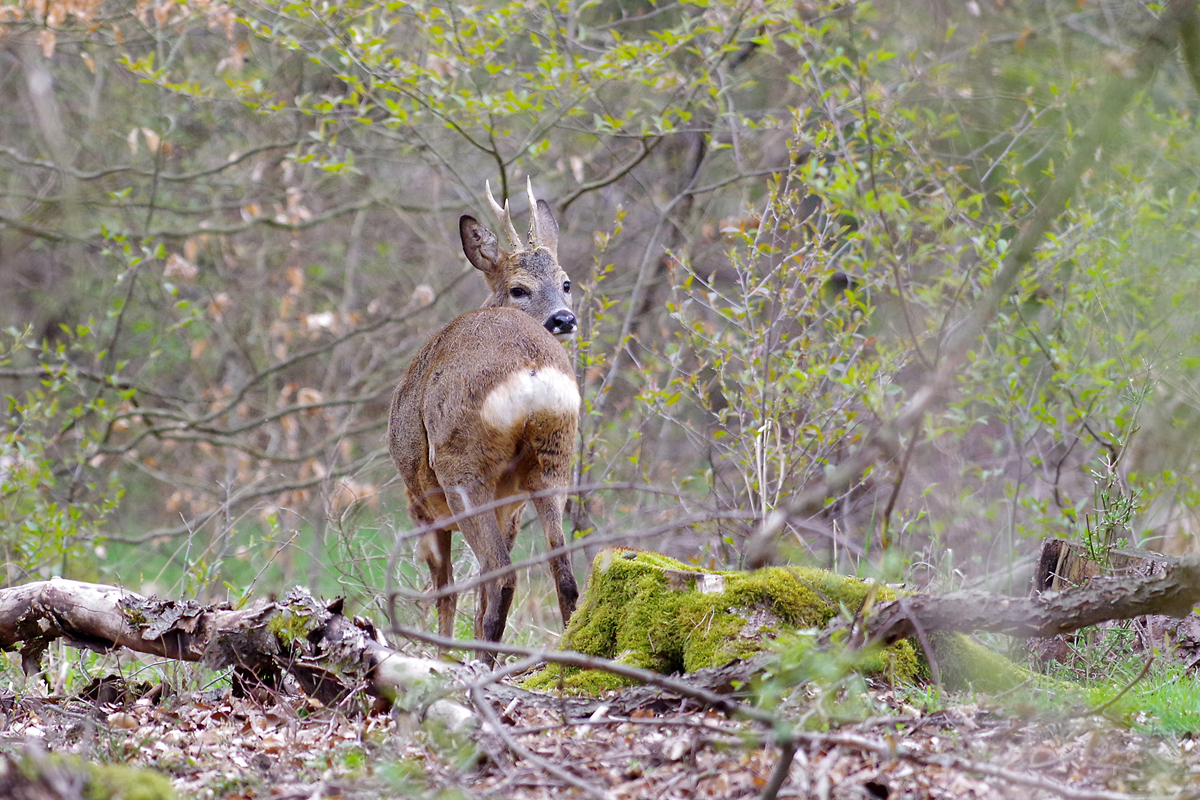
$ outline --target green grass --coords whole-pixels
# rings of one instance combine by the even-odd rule
[[[227,600],[233,604],[282,595],[295,585],[308,587],[313,564],[312,527],[285,528],[264,524],[252,516],[235,525],[227,541],[211,547],[211,526],[191,537],[179,537],[141,545],[108,542],[105,560],[89,574],[71,574],[76,578],[114,584],[167,599],[197,598],[204,602]],[[406,515],[398,511],[389,515],[361,515],[338,531],[331,523],[326,532],[319,560],[319,579],[315,593],[321,598],[347,597],[350,613],[364,614],[382,625],[386,622],[386,569],[394,544],[394,532],[413,528]],[[562,628],[554,586],[546,564],[535,564],[518,572],[518,586],[504,641],[534,647],[554,647]],[[415,538],[401,543],[395,585],[413,593],[430,589],[428,570],[415,554]],[[433,604],[397,597],[397,610],[401,623],[432,632],[438,628]],[[545,551],[545,540],[539,524],[531,519],[520,532],[511,555],[518,564]],[[474,589],[460,594],[455,630],[458,638],[473,638]],[[454,576],[461,581],[476,573],[473,558],[461,535],[453,536]],[[576,575],[582,584],[588,573],[581,554],[576,557]]]
[[[1103,712],[1106,716],[1140,732],[1152,734],[1200,734],[1200,678],[1188,671],[1180,664],[1175,663],[1151,668],[1150,673]],[[1120,676],[1085,687],[1086,699],[1094,709],[1113,701],[1137,674],[1127,675],[1128,669],[1122,669]]]
[[[1200,676],[1186,668],[1187,654],[1170,653],[1158,654],[1144,676],[1139,677],[1146,663],[1147,655],[1128,652],[1130,635],[1121,628],[1086,637],[1077,647],[1074,663],[1049,665],[1046,676],[1059,685],[1055,690],[1031,682],[1007,692],[954,692],[928,684],[905,687],[898,696],[902,702],[927,714],[960,704],[980,704],[993,707],[1000,713],[1022,718],[1082,718],[1095,715],[1142,734],[1173,737],[1200,734]]]
[[[257,596],[281,593],[296,585],[308,585],[311,573],[319,574],[317,594],[328,597],[383,591],[387,559],[393,545],[388,517],[379,517],[356,525],[351,533],[338,531],[331,526],[325,533],[323,545],[315,555],[320,569],[314,570],[314,536],[310,525],[287,529],[260,524],[257,520],[245,520],[230,531],[227,540],[213,541],[211,531],[136,545],[108,541],[106,556],[96,575],[75,577],[114,583],[136,590],[146,587],[169,598],[228,595],[231,600],[250,592]],[[400,579],[404,585],[420,585],[424,578],[424,569],[418,570],[407,548],[399,561]],[[395,527],[407,529],[407,519],[400,519]]]

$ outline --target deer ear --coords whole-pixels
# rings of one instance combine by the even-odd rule
[[[500,258],[500,251],[497,238],[493,232],[469,215],[463,215],[460,219],[460,234],[464,252],[468,259],[475,268],[487,273],[493,272]]]
[[[545,200],[538,200],[532,214],[536,216],[537,233],[540,238],[538,246],[545,247],[557,260],[557,250],[559,229],[548,205]]]

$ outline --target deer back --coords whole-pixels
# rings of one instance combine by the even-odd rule
[[[536,450],[539,462],[558,456],[569,464],[574,444],[580,399],[569,357],[561,344],[529,315],[511,308],[484,308],[459,316],[430,340],[413,361],[394,392],[389,421],[389,449],[413,500],[427,510],[426,519],[446,514],[439,490],[497,479],[502,472],[516,470],[527,449]]]

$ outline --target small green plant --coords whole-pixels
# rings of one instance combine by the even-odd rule
[[[1102,470],[1089,470],[1094,482],[1094,498],[1093,511],[1085,517],[1082,533],[1089,559],[1108,567],[1111,550],[1126,547],[1132,532],[1131,523],[1140,506],[1140,495],[1137,489],[1126,489],[1114,462],[1106,459]]]
[[[17,362],[35,364],[42,377],[39,385],[22,396],[4,396],[0,425],[0,547],[5,563],[4,583],[60,575],[88,577],[87,561],[79,558],[104,545],[99,530],[115,508],[122,493],[114,470],[101,475],[95,468],[96,454],[118,412],[99,389],[107,382],[85,372],[72,356],[94,344],[90,327],[82,325],[54,344],[33,342],[29,331],[8,330],[0,347],[0,367]]]

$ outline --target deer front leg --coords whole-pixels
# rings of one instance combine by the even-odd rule
[[[552,558],[550,564],[556,588],[564,630],[575,609],[579,593],[573,573],[569,554],[564,553]],[[543,526],[548,548],[552,550],[563,547],[564,539],[562,528],[563,511],[565,504],[565,494],[556,494],[551,496],[535,497],[533,501],[539,518]]]

